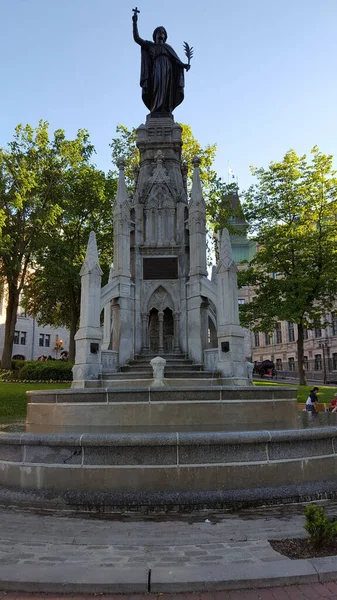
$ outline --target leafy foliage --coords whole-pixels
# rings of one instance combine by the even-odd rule
[[[79,273],[84,260],[90,231],[94,230],[97,235],[101,266],[107,277],[113,254],[113,222],[111,206],[115,186],[113,181],[106,181],[105,174],[88,163],[66,172],[63,180],[68,194],[63,202],[57,230],[45,236],[45,245],[35,254],[36,268],[29,276],[24,292],[23,305],[29,314],[37,317],[39,324],[68,327],[70,331],[70,360],[74,360],[74,338],[79,322],[81,285]]]
[[[16,127],[13,139],[5,149],[0,149],[0,274],[7,284],[8,298],[6,318],[4,348],[2,358],[2,368],[10,368],[14,333],[19,297],[25,283],[28,272],[36,256],[45,246],[46,238],[54,235],[58,229],[64,203],[67,196],[66,174],[77,169],[80,165],[87,164],[93,150],[87,131],[79,130],[75,139],[67,141],[64,131],[59,128],[50,140],[47,122],[40,121],[35,130],[29,125]]]
[[[313,504],[306,507],[305,513],[306,519],[304,526],[309,535],[309,539],[310,541],[316,549],[321,547],[325,543],[330,541],[337,533],[337,522],[331,522],[328,517],[324,509]]]
[[[4,380],[9,381],[13,380],[30,381],[72,381],[72,370],[73,364],[68,362],[60,361],[54,360],[56,361],[48,361],[44,362],[36,361],[26,361],[24,365],[17,370],[8,372]]]
[[[268,169],[251,169],[258,180],[258,184],[250,188],[246,194],[243,208],[258,245],[258,252],[246,271],[240,272],[239,285],[254,285],[255,301],[241,307],[241,321],[244,326],[252,325],[255,330],[271,332],[280,320],[296,323],[298,327],[298,357],[301,373],[301,383],[305,383],[303,360],[303,328],[311,329],[320,323],[326,312],[332,308],[337,292],[337,175],[332,169],[332,156],[323,155],[315,146],[312,151],[312,159],[309,163],[306,156],[299,156],[292,150],[286,153],[282,162],[270,164]]]

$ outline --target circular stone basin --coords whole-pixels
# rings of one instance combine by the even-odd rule
[[[71,389],[28,392],[27,420],[24,431],[11,432],[3,425],[0,435],[0,501],[69,509],[81,507],[102,511],[143,506],[159,508],[236,505],[243,502],[248,503],[274,501],[284,498],[301,499],[329,493],[335,490],[337,429],[336,415],[297,413],[296,389],[287,387],[205,386],[196,387]]]
[[[0,464],[1,502],[70,510],[86,509],[102,511],[124,510],[143,506],[167,509],[174,507],[214,507],[271,502],[283,499],[301,500],[320,497],[334,492],[336,485],[336,452],[337,434],[336,415],[325,413],[315,416],[301,412],[296,419],[301,428],[283,430],[225,431],[223,427],[209,427],[203,431],[194,427],[159,428],[146,431],[142,428],[107,428],[110,432],[85,432],[84,428],[70,432],[56,428],[53,433],[10,433],[10,424],[3,424],[0,436]]]

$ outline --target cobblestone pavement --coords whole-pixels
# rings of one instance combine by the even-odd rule
[[[304,536],[304,505],[289,505],[265,507],[235,512],[214,512],[158,516],[120,515],[99,519],[90,517],[41,514],[19,510],[0,509],[0,566],[6,573],[6,565],[14,565],[19,573],[22,564],[24,569],[49,565],[85,568],[118,568],[127,573],[129,569],[143,568],[173,567],[238,566],[244,570],[245,565],[255,568],[263,566],[268,573],[269,563],[289,561],[272,549],[267,540],[274,538],[297,537]],[[126,595],[129,600],[268,600],[337,598],[337,583],[313,584],[253,590],[218,592],[213,593]],[[9,592],[5,595],[0,592],[0,599],[19,600],[69,598],[87,600],[101,598],[118,600],[122,596],[98,595],[27,594]],[[325,501],[317,503],[326,507],[328,514],[337,516],[337,502]]]
[[[0,593],[0,598],[4,600],[114,600],[319,600],[326,598],[333,600],[337,599],[337,585],[334,581],[322,584],[315,584],[295,585],[261,589],[257,590],[238,590],[210,593],[192,593],[170,594],[125,595],[68,595],[46,594]]]
[[[70,563],[117,567],[123,568],[137,566],[152,568],[156,566],[196,566],[208,564],[217,565],[232,563],[251,563],[284,560],[282,556],[272,549],[267,540],[272,538],[304,536],[304,506],[290,505],[281,507],[266,507],[254,510],[243,510],[236,513],[206,513],[202,515],[192,515],[150,518],[130,517],[101,520],[96,519],[45,515],[28,512],[0,509],[0,565],[16,563],[18,567],[22,564],[51,564]],[[332,502],[327,504],[331,513],[337,512],[337,504]]]

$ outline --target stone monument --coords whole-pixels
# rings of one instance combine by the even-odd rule
[[[293,487],[300,485],[307,496],[308,488],[326,491],[331,488],[319,479],[331,480],[335,490],[335,431],[311,435],[310,431],[286,431],[296,425],[297,413],[296,390],[280,387],[254,387],[250,384],[244,350],[243,332],[239,324],[236,273],[228,232],[218,232],[219,260],[210,280],[206,274],[206,208],[200,181],[199,159],[194,157],[191,193],[186,190],[187,167],[181,160],[181,127],[173,119],[172,112],[183,99],[185,66],[166,42],[166,30],[161,27],[154,31],[154,43],[139,39],[136,8],[133,21],[135,39],[142,49],[141,85],[143,99],[150,113],[136,132],[141,161],[135,173],[133,194],[129,194],[125,181],[123,158],[118,161],[119,175],[118,188],[113,207],[114,221],[114,261],[107,284],[101,288],[101,272],[95,234],[91,233],[81,275],[82,286],[80,326],[76,336],[76,359],[72,389],[28,391],[26,433],[0,435],[0,484],[16,500],[22,496],[26,502],[40,502],[63,508],[83,506],[103,510],[134,506],[214,506],[247,498],[255,500],[293,495]],[[189,61],[193,51],[185,44]]]
[[[131,197],[127,191],[124,174],[125,163],[122,158],[118,161],[119,173],[118,189],[113,208],[114,220],[114,264],[111,270],[108,284],[99,291],[100,283],[98,256],[91,260],[96,276],[89,274],[87,257],[81,272],[82,286],[81,327],[76,336],[77,349],[74,371],[74,387],[86,386],[84,381],[98,379],[102,371],[115,372],[139,355],[182,355],[227,379],[226,383],[244,385],[248,383],[246,360],[244,354],[244,335],[239,323],[236,276],[236,267],[232,257],[229,235],[226,230],[219,233],[219,260],[214,278],[208,280],[206,256],[206,208],[199,175],[199,157],[193,158],[193,179],[190,198],[187,191],[187,166],[182,161],[182,131],[180,125],[174,121],[172,111],[182,102],[184,95],[184,69],[189,70],[191,64],[184,64],[167,42],[166,28],[157,27],[153,34],[153,42],[140,39],[137,25],[138,9],[134,9],[133,22],[133,38],[141,47],[141,76],[142,98],[150,113],[137,130],[137,144],[140,154],[140,162],[135,172],[134,189]],[[100,341],[97,315],[104,308],[104,326],[103,345]],[[193,52],[185,41],[185,48],[189,62]],[[92,254],[90,240],[87,253]]]

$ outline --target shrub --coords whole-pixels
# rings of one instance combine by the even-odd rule
[[[306,517],[305,525],[304,526],[309,535],[309,539],[310,541],[316,549],[322,546],[324,543],[330,541],[337,532],[337,522],[331,522],[324,509],[313,504],[306,507],[305,513]]]
[[[11,370],[16,371],[20,370],[26,363],[28,361],[16,359],[12,359],[11,364]]]
[[[73,364],[63,361],[48,361],[44,362],[40,361],[24,361],[22,366],[16,370],[10,371],[3,371],[1,379],[5,381],[72,381],[72,370]]]

